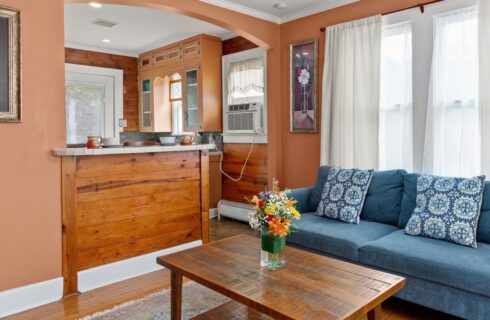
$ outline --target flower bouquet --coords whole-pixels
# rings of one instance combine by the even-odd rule
[[[294,227],[293,220],[300,220],[300,214],[295,207],[296,201],[290,196],[291,190],[280,191],[278,185],[278,181],[273,179],[273,191],[261,192],[252,198],[251,202],[255,205],[255,212],[250,214],[250,225],[253,229],[260,230],[261,234],[261,266],[273,269],[277,269],[283,267],[285,263],[284,246],[285,248],[285,237],[290,234]]]

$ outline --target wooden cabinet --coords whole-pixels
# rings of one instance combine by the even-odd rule
[[[165,64],[168,65],[179,63],[182,61],[182,49],[181,45],[178,45],[165,49],[165,58],[166,56]]]
[[[145,132],[152,131],[152,96],[153,96],[151,88],[152,86],[150,78],[143,78],[140,82],[140,87],[141,85],[140,92],[140,130]]]
[[[160,109],[156,108],[155,96],[160,95],[157,99],[166,98],[165,94],[161,94],[161,88],[157,90],[155,86],[155,78],[164,78],[177,72],[182,75],[183,98],[182,103],[183,125],[184,131],[194,131],[205,132],[222,131],[221,64],[221,39],[206,35],[199,35],[174,44],[153,50],[140,55],[140,88],[144,80],[149,79],[151,83],[150,98],[151,115],[144,118],[148,107],[143,102],[147,97],[141,91],[140,112],[140,131],[153,131],[165,129],[171,132],[171,123],[160,127],[155,124],[158,119],[171,119],[171,108],[166,108],[157,118],[155,112]],[[149,58],[149,66],[143,64],[143,59]],[[153,124],[147,127],[149,117]]]
[[[140,73],[140,104],[139,108],[140,128],[141,132],[172,132],[172,118],[171,103],[169,98],[170,94],[170,83],[172,75],[160,74],[154,74],[147,72]]]
[[[191,40],[193,41],[184,42],[182,46],[183,58],[183,60],[195,59],[200,57],[200,40]]]
[[[139,70],[142,71],[149,70],[154,67],[153,66],[152,54],[151,53],[145,54],[144,54],[140,57],[139,62]]]
[[[183,90],[184,126],[184,131],[202,131],[202,101],[200,92],[201,88],[200,83],[202,83],[200,68],[200,66],[194,66],[186,69],[184,73]]]

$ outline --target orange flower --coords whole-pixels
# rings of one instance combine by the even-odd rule
[[[289,208],[290,207],[294,206],[297,202],[298,201],[294,200],[289,199],[285,202],[285,206]]]
[[[279,217],[275,217],[270,221],[269,222],[269,231],[272,235],[280,237],[286,236],[288,233],[289,229],[288,225],[285,224],[281,222],[281,218]]]
[[[253,203],[258,207],[259,207],[259,202],[261,201],[255,194],[251,200],[249,201]]]

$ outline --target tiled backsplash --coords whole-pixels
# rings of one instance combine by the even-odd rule
[[[171,134],[169,133],[132,132],[131,132],[120,132],[120,140],[121,144],[128,141],[159,141],[159,138],[165,136],[171,136]],[[221,132],[206,132],[196,136],[196,143],[209,143],[209,138],[212,136],[217,146],[219,151],[223,151],[223,140]],[[179,141],[179,137],[177,137],[177,142]]]

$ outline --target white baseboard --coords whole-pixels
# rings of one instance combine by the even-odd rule
[[[209,209],[209,219],[213,219],[218,217],[218,209],[216,208],[211,208],[213,209]]]
[[[41,282],[0,292],[0,318],[4,317],[30,309],[62,299],[63,291],[63,277]]]
[[[156,258],[160,256],[184,250],[202,245],[202,240],[192,242],[121,261],[101,266],[78,272],[78,283],[79,291],[84,292],[100,287],[158,270],[164,268],[156,263]],[[62,299],[63,293],[63,277],[58,278],[0,292],[0,318],[4,317],[30,309]]]
[[[199,240],[188,243],[136,257],[113,263],[108,264],[82,271],[78,272],[78,288],[80,292],[85,292],[100,287],[158,270],[164,268],[156,263],[156,258],[160,256],[184,250],[202,245],[202,241]]]

